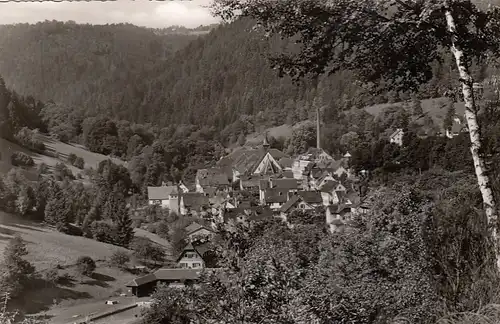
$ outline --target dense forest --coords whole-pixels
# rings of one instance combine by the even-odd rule
[[[410,99],[409,94],[385,92],[375,94],[369,93],[347,71],[320,79],[317,92],[313,91],[312,83],[306,80],[300,85],[293,84],[289,78],[279,78],[276,72],[269,68],[268,56],[292,45],[277,38],[266,38],[262,32],[254,28],[254,21],[240,20],[233,23],[222,25],[201,36],[197,34],[175,29],[159,31],[125,24],[96,26],[50,21],[33,25],[23,24],[2,26],[0,36],[0,73],[12,88],[23,95],[30,94],[45,102],[51,101],[90,116],[105,115],[138,123],[153,123],[161,127],[182,124],[212,126],[227,137],[233,134],[243,116],[250,116],[258,126],[292,124],[310,117],[315,103],[324,107],[324,123],[332,123],[341,111],[372,104]],[[456,86],[452,61],[450,57],[441,64],[435,63],[434,79],[419,91],[420,98],[439,97]],[[484,79],[490,71],[476,69],[476,79]]]

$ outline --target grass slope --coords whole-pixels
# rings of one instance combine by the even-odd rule
[[[434,121],[434,123],[440,127],[442,127],[446,112],[446,105],[449,99],[442,97],[440,98],[426,99],[421,101],[422,108],[425,115],[431,116]],[[367,112],[374,116],[377,116],[382,113],[385,109],[397,106],[406,108],[410,108],[411,102],[398,102],[396,103],[392,103],[380,104],[369,106],[364,108]],[[465,107],[463,102],[459,102],[454,104],[455,106],[456,114],[462,117],[465,111]]]
[[[47,154],[41,154],[35,153],[16,144],[1,138],[0,139],[0,174],[4,174],[14,167],[10,163],[10,156],[15,152],[22,152],[32,157],[36,165],[44,163],[50,167],[48,168],[53,168],[56,164],[61,162],[66,164],[73,173],[75,175],[83,171],[71,165],[67,161],[68,155],[72,153],[84,159],[86,168],[92,167],[96,168],[100,162],[109,159],[118,164],[126,165],[126,162],[116,158],[111,158],[101,154],[91,152],[87,150],[82,146],[77,144],[66,144],[52,138],[44,134],[39,134],[39,139],[45,144]],[[36,173],[34,168],[25,169],[25,173],[28,179],[32,180],[36,180]]]
[[[59,265],[58,275],[68,274],[70,278],[56,286],[52,286],[40,280],[35,288],[26,292],[21,299],[15,300],[12,306],[27,314],[47,314],[59,323],[67,323],[68,318],[76,314],[100,312],[104,308],[104,301],[112,296],[115,300],[121,291],[126,292],[125,284],[137,276],[127,271],[120,270],[109,266],[106,262],[115,250],[129,251],[123,248],[81,237],[70,236],[41,226],[12,215],[0,212],[0,256],[3,251],[9,239],[18,233],[25,240],[29,254],[26,259],[35,266],[37,271],[43,274],[48,269]],[[75,265],[77,258],[86,255],[92,257],[96,262],[97,267],[94,275],[86,277],[79,274]],[[121,303],[130,302],[130,298],[124,297]]]
[[[273,137],[277,139],[281,137],[286,139],[292,137],[293,126],[285,124],[284,125],[273,127],[266,129],[262,132],[257,132],[247,135],[247,145],[257,145],[262,143],[266,134]]]

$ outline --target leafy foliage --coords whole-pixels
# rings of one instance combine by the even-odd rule
[[[82,256],[77,259],[77,260],[76,264],[79,272],[84,275],[88,276],[92,275],[96,268],[96,266],[95,262],[91,257],[87,256]]]
[[[11,156],[11,164],[14,166],[22,166],[29,167],[34,166],[34,161],[31,156],[21,152],[14,152]]]

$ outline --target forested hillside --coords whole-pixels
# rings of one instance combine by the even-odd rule
[[[324,123],[337,120],[338,111],[371,104],[410,98],[407,94],[383,93],[375,96],[365,92],[349,72],[340,73],[321,80],[318,95],[312,93],[310,83],[296,86],[287,78],[280,79],[269,66],[267,56],[290,45],[275,38],[265,38],[261,32],[253,29],[254,23],[246,19],[220,26],[204,36],[194,36],[204,31],[188,33],[185,29],[173,28],[161,30],[141,28],[126,24],[101,26],[79,25],[73,23],[47,22],[34,25],[23,24],[1,27],[0,40],[0,74],[13,89],[22,94],[30,94],[43,101],[53,100],[58,104],[82,111],[88,116],[107,114],[111,117],[141,123],[152,122],[161,127],[182,124],[213,126],[227,138],[240,132],[239,120],[249,115],[254,125],[261,126],[281,125],[286,122],[292,124],[310,117],[314,112],[310,105],[317,96],[316,103],[325,106]],[[422,97],[442,96],[445,91],[453,87],[452,66],[449,60],[442,65],[436,64],[434,80],[420,90]],[[478,79],[485,77],[488,71],[476,70]]]

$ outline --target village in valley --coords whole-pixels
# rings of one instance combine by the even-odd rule
[[[287,216],[296,211],[312,212],[323,220],[330,232],[339,232],[347,230],[353,218],[364,213],[370,208],[365,188],[360,185],[359,176],[355,176],[349,166],[349,152],[336,159],[319,147],[310,149],[307,153],[291,158],[279,150],[271,148],[266,137],[261,145],[254,147],[241,147],[219,160],[214,168],[198,169],[194,184],[186,184],[182,182],[175,184],[164,183],[158,187],[148,187],[148,205],[156,205],[183,216],[194,216],[200,220],[184,228],[189,242],[179,256],[174,260],[178,265],[177,269],[160,269],[153,273],[133,280],[128,286],[134,295],[141,296],[152,292],[157,282],[178,284],[187,281],[195,281],[200,269],[205,268],[207,264],[206,255],[210,255],[208,239],[199,241],[199,237],[212,237],[220,224],[228,226],[241,222],[276,218],[281,220],[289,226],[293,226]],[[136,213],[141,213],[139,208]]]

